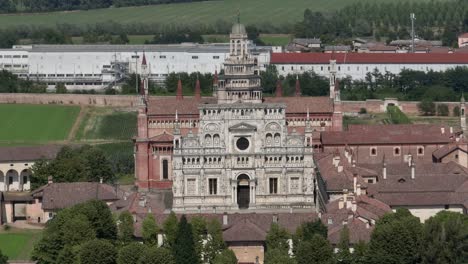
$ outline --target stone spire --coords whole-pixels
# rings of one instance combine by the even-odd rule
[[[277,80],[275,95],[276,93],[276,97],[282,97],[283,92],[282,89],[282,84],[280,79]]]
[[[194,90],[195,97],[197,100],[201,99],[201,91],[200,82],[198,78],[198,75],[197,78],[195,88],[195,92]]]
[[[300,82],[297,74],[296,76],[295,92],[295,96],[301,96],[301,91]]]
[[[182,100],[183,98],[183,94],[182,83],[179,77],[176,93],[176,99],[178,100]]]

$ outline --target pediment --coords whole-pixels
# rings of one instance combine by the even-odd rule
[[[229,128],[229,131],[256,131],[257,129],[257,127],[249,124],[247,123],[240,123],[235,125],[234,125]]]

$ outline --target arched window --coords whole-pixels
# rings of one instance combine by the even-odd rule
[[[219,146],[220,140],[220,138],[218,134],[215,134],[213,138],[214,138],[214,146]]]
[[[279,133],[276,133],[274,136],[275,146],[280,146],[280,144],[281,138]]]
[[[269,146],[271,145],[272,141],[272,136],[269,132],[266,136],[266,145]]]
[[[212,139],[211,135],[207,134],[205,137],[205,146],[211,146],[212,144]]]
[[[166,159],[162,161],[162,166],[163,168],[162,167],[163,175],[163,179],[168,179],[168,159],[167,161]]]
[[[399,147],[395,147],[394,150],[394,155],[398,156],[399,154],[400,156],[400,148]]]

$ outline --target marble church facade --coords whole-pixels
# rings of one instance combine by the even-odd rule
[[[313,153],[320,151],[318,136],[321,131],[340,131],[342,119],[339,91],[335,85],[334,74],[330,78],[330,97],[301,97],[300,82],[296,82],[296,93],[294,97],[282,97],[282,87],[278,85],[275,97],[263,97],[257,61],[250,55],[246,31],[243,25],[235,24],[230,35],[230,56],[224,63],[224,74],[215,80],[213,97],[201,97],[199,82],[195,88],[195,96],[184,98],[180,81],[175,98],[150,98],[147,93],[147,81],[144,70],[141,93],[141,105],[138,117],[138,134],[135,140],[135,148],[137,187],[142,191],[173,188],[173,210],[186,212],[248,210],[307,208],[317,210],[324,204],[318,185],[321,179],[316,177]]]

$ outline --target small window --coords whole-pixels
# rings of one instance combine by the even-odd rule
[[[374,147],[373,146],[370,150],[370,155],[372,156],[376,156],[377,154],[377,149]]]
[[[166,59],[166,56],[164,55],[160,55],[159,58],[162,59]],[[193,58],[193,57],[192,56],[192,58]]]
[[[394,150],[394,154],[395,156],[399,156],[400,154],[400,148],[399,147],[395,147]]]
[[[209,179],[209,194],[212,195],[216,195],[217,193],[217,179]]]
[[[277,194],[278,192],[278,179],[276,178],[270,178],[269,181],[269,186],[270,194]]]
[[[168,179],[168,160],[164,160],[162,161],[163,173],[163,179],[166,179],[164,180]]]
[[[459,155],[457,154],[455,154],[455,159],[459,159]]]
[[[418,147],[418,152],[417,150],[418,155],[424,155],[424,148],[422,147]]]
[[[213,59],[219,59],[221,57],[217,56],[213,56]]]
[[[192,59],[198,59],[198,56],[192,56]]]

